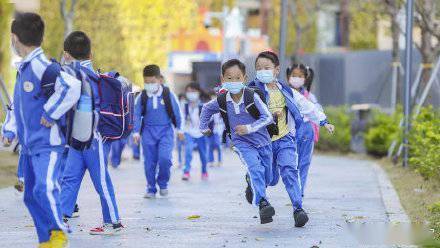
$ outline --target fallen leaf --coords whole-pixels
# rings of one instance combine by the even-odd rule
[[[265,238],[257,237],[254,239],[257,241],[263,241],[264,239]]]
[[[192,216],[188,216],[187,219],[189,220],[193,220],[201,218],[201,216],[199,215],[190,215]]]

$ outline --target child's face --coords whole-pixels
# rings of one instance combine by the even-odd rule
[[[222,82],[222,83],[227,82],[241,82],[241,83],[245,82],[246,78],[246,76],[245,76],[237,65],[235,65],[231,67],[225,70],[225,71],[221,78]]]
[[[305,76],[302,70],[301,70],[297,68],[293,69],[291,76],[292,77],[296,77],[305,78]]]
[[[257,62],[256,60],[255,68],[257,71],[262,70],[273,70],[273,73],[275,77],[278,75],[280,68],[279,70],[279,66],[275,66],[275,64],[269,59],[261,57],[262,58],[258,58]]]
[[[150,84],[159,83],[160,81],[158,77],[152,76],[145,76],[144,79],[144,83],[146,84]]]

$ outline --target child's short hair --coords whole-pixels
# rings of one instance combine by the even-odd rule
[[[11,32],[17,36],[19,41],[23,44],[27,46],[41,46],[43,40],[44,32],[44,22],[41,17],[37,14],[28,12],[29,13],[17,13],[11,25]]]
[[[72,57],[78,60],[85,60],[90,58],[91,52],[91,42],[89,38],[84,32],[80,31],[74,31],[67,36],[64,42],[64,51],[68,52]]]
[[[161,74],[159,66],[158,66],[154,64],[150,64],[152,65],[147,65],[143,70],[143,76],[146,77],[155,77],[159,78]]]
[[[234,66],[238,66],[238,67],[243,74],[244,76],[246,73],[246,66],[240,60],[236,59],[232,59],[230,60],[229,60],[224,63],[223,64],[221,68],[222,72],[222,75],[224,75],[227,69],[228,69]]]
[[[255,61],[255,64],[259,58],[265,58],[270,60],[275,66],[279,66],[280,64],[279,59],[276,53],[269,51],[266,51],[259,53]]]

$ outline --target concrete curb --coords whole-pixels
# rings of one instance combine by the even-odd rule
[[[372,163],[372,167],[376,173],[378,181],[383,203],[385,207],[386,213],[390,222],[393,223],[409,223],[411,222],[408,216],[402,206],[399,197],[387,175],[383,168],[379,165],[375,163]]]

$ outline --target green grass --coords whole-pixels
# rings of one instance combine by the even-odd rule
[[[0,151],[0,188],[15,185],[13,184],[17,182],[16,172],[18,161],[18,155],[14,154],[11,152]]]

